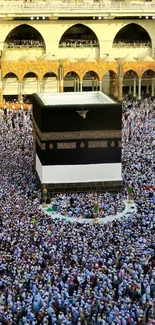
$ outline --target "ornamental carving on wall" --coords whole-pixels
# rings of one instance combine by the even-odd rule
[[[85,146],[84,142],[81,142],[80,144],[80,148],[84,148]]]
[[[51,142],[49,145],[49,149],[53,149],[53,144]]]
[[[111,143],[111,147],[115,147],[115,142],[113,140]]]

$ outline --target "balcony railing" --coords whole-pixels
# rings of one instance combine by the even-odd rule
[[[97,44],[93,43],[60,43],[59,46],[61,48],[96,48],[100,46],[96,43]]]
[[[34,48],[36,49],[37,47],[37,49],[40,48],[45,48],[45,45],[43,44],[27,44],[19,45],[11,43],[5,43],[4,46],[4,48],[15,49],[20,49],[18,50]]]
[[[123,42],[119,42],[117,43],[113,43],[113,46],[111,47],[116,48],[125,48],[123,47],[128,48],[138,48],[136,47],[141,48],[151,48],[151,43],[147,42],[149,43],[145,42],[144,43],[140,42],[142,43],[138,42],[128,43]]]
[[[25,3],[18,1],[0,1],[0,13],[16,13],[14,14],[23,13],[27,13],[31,14],[35,13],[43,13],[44,15],[47,13],[58,13],[63,12],[70,13],[79,12],[83,13],[88,12],[101,12],[99,13],[105,12],[110,13],[113,11],[118,12],[116,11],[121,11],[127,14],[128,11],[135,12],[147,12],[152,14],[153,10],[155,13],[155,2],[134,2],[132,1],[130,2],[101,1],[97,3],[91,2],[85,2],[80,3],[74,2],[62,2],[58,1],[52,2],[48,1],[38,2]]]

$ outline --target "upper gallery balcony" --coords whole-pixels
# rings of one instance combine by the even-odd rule
[[[57,19],[60,17],[96,17],[99,19],[113,19],[119,17],[133,17],[138,16],[145,17],[146,19],[150,17],[154,19],[155,17],[155,2],[135,1],[126,2],[124,1],[95,1],[90,0],[84,1],[77,0],[77,1],[70,0],[72,1],[37,1],[33,2],[13,1],[9,0],[7,1],[0,1],[0,17],[6,18],[19,17],[30,17],[33,15],[34,17],[40,14],[44,16],[49,17],[49,19]]]

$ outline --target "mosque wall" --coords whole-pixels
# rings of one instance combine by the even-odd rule
[[[17,23],[17,21],[7,21],[4,25],[4,21],[0,21],[0,50],[3,50],[4,42],[7,36],[11,30],[18,26],[23,24],[27,24],[35,28],[39,31],[43,38],[45,42],[46,48],[46,53],[50,53],[53,54],[59,58],[63,58],[69,55],[77,58],[84,57],[89,55],[97,58],[101,58],[105,56],[105,54],[116,55],[116,57],[123,57],[128,54],[133,54],[133,48],[128,48],[115,49],[112,47],[114,38],[119,30],[123,27],[130,23],[136,23],[143,27],[149,34],[152,42],[153,48],[155,43],[154,26],[154,20],[132,20],[100,20],[92,20],[84,21],[80,20],[80,24],[87,26],[93,30],[97,37],[99,42],[99,49],[95,48],[89,49],[91,48],[71,48],[73,49],[67,48],[59,48],[59,42],[64,32],[70,27],[78,23],[77,20],[73,21],[66,21],[57,20],[53,21],[22,21],[22,24]],[[150,55],[151,49],[147,48],[145,49],[141,49],[137,48],[139,49],[134,49],[134,54],[139,56],[147,54]],[[43,50],[33,49],[27,49],[37,56],[40,56]],[[12,51],[12,55],[13,59],[18,59],[19,51]],[[21,54],[25,54],[26,49],[22,49]]]
[[[8,53],[10,57],[11,56],[13,60],[17,61],[22,57],[20,56],[24,56],[28,54],[32,55],[33,58],[38,57],[36,58],[40,57],[45,54],[45,50],[40,48],[21,48],[23,49],[17,48],[19,49],[13,48],[15,49],[9,48],[10,49],[5,48],[3,51],[3,56],[7,55]]]
[[[100,56],[100,50],[97,48],[83,48],[85,47],[77,48],[69,48],[65,47],[67,48],[60,48],[56,50],[56,57],[62,58],[62,59],[66,58],[70,56],[70,57],[78,59],[83,58],[85,58],[89,56],[93,58],[99,58]]]
[[[146,55],[152,56],[152,49],[148,47],[139,47],[141,48],[135,47],[135,48],[131,46],[132,47],[125,47],[121,48],[117,47],[112,48],[111,53],[112,56],[117,59],[120,58],[122,58],[126,56],[127,55],[129,55],[137,59],[137,58],[144,57]]]
[[[2,52],[2,87],[3,95],[14,95],[18,96],[18,100],[21,101],[22,95],[26,95],[35,92],[61,91],[58,78],[58,69],[54,60],[59,64],[59,59],[67,59],[68,63],[64,70],[64,77],[67,72],[75,71],[79,77],[74,76],[73,81],[78,79],[77,86],[72,85],[72,91],[87,90],[93,89],[92,83],[92,79],[82,81],[85,73],[90,70],[97,71],[98,76],[94,77],[95,83],[98,78],[97,90],[99,89],[117,98],[122,99],[122,93],[118,94],[120,88],[121,90],[121,80],[119,80],[120,86],[116,84],[115,76],[114,79],[108,71],[114,71],[118,78],[118,63],[114,59],[120,59],[129,56],[129,62],[135,59],[146,56],[154,57],[154,46],[155,42],[154,29],[154,20],[144,20],[87,20],[89,21],[80,20],[80,24],[87,26],[94,32],[98,40],[99,46],[81,47],[59,47],[59,43],[63,34],[72,26],[79,23],[77,20],[48,20],[22,21],[22,24],[16,21],[10,21],[4,22],[0,21],[0,48]],[[41,35],[45,42],[45,48],[40,48],[22,47],[17,49],[4,47],[4,43],[8,35],[14,28],[23,24],[27,24],[35,28]],[[136,23],[143,27],[148,33],[151,39],[152,44],[152,48],[148,46],[137,46],[119,47],[113,44],[114,39],[118,32],[125,26],[132,23]],[[45,53],[51,55],[52,59],[45,61],[36,61],[36,58],[42,57]],[[65,79],[63,91],[68,91],[70,81]],[[9,78],[4,80],[5,75],[8,73],[13,73],[17,76],[16,80],[9,76]],[[55,77],[51,76],[44,79],[44,74],[50,72],[57,75]],[[102,59],[106,57],[109,58],[106,65],[103,70]],[[23,79],[24,75],[29,72],[34,73],[37,77],[28,76]],[[119,90],[111,92],[112,82]],[[78,59],[77,66],[73,65],[72,57]],[[25,55],[29,55],[28,59],[22,59]],[[97,63],[93,64],[93,58],[97,59]],[[146,82],[146,87],[149,87],[150,81]],[[139,69],[138,75],[141,79],[141,73]],[[86,59],[81,63],[80,59]],[[153,64],[148,68],[154,68]],[[21,61],[21,66],[17,63]],[[153,89],[152,94],[155,94]],[[87,63],[89,66],[87,70]],[[131,68],[129,63],[129,69]]]

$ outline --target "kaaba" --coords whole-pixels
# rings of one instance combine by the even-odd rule
[[[58,192],[74,192],[113,190],[118,190],[121,186],[121,134],[122,106],[110,97],[101,92],[72,92],[68,93],[41,93],[33,94],[33,114],[34,136],[34,166],[41,184],[46,187],[50,194]]]

